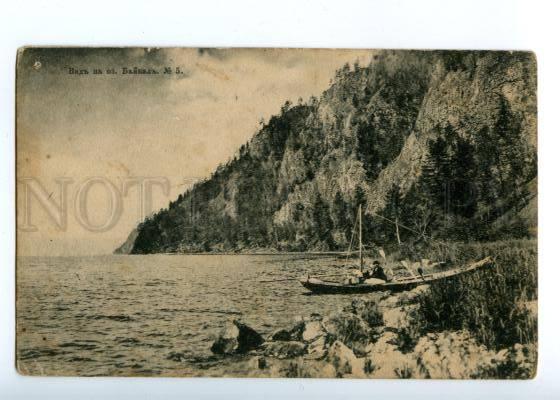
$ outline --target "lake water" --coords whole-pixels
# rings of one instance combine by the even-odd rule
[[[212,340],[229,319],[238,318],[265,335],[279,328],[289,327],[298,316],[305,316],[315,312],[328,313],[348,304],[351,297],[342,295],[319,296],[311,295],[295,280],[263,283],[258,281],[301,277],[306,274],[334,273],[333,265],[340,265],[341,261],[334,258],[290,255],[170,255],[116,256],[88,257],[18,257],[17,284],[17,352],[21,371],[33,374],[68,375],[188,375],[199,372],[201,361],[209,358]]]

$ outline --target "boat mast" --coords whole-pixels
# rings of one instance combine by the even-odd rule
[[[363,263],[362,244],[362,216],[361,205],[360,203],[358,212],[359,224],[359,258],[360,272],[362,272],[363,268]]]

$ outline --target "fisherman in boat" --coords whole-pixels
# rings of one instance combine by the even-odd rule
[[[388,281],[387,276],[384,269],[381,265],[379,261],[375,260],[373,263],[372,269],[370,273],[372,278],[381,279],[385,281]]]
[[[389,282],[393,280],[394,275],[392,269],[388,268],[384,268],[379,261],[375,260],[371,265],[371,267],[367,269],[363,273],[363,277],[362,282],[366,282],[371,279],[376,279],[381,280],[385,282]]]

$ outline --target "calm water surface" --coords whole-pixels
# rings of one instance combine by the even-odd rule
[[[289,326],[297,316],[305,316],[314,312],[327,313],[348,304],[349,297],[342,295],[319,296],[306,294],[305,289],[296,281],[262,283],[258,281],[297,277],[310,273],[333,273],[333,265],[342,263],[331,257],[307,257],[292,255],[162,255],[124,256],[18,258],[17,286],[17,351],[21,371],[34,374],[79,375],[155,374],[168,375],[196,373],[201,361],[211,356],[209,349],[215,336],[228,320],[238,317],[264,335]]]

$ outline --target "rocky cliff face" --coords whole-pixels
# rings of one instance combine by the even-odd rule
[[[378,215],[395,220],[413,229],[400,232],[402,241],[417,241],[428,236],[450,239],[477,240],[526,236],[536,227],[534,208],[536,204],[536,66],[533,54],[520,52],[457,52],[387,51],[373,57],[369,66],[343,66],[337,73],[331,86],[320,97],[295,105],[287,103],[226,165],[220,165],[209,179],[197,184],[171,204],[139,225],[130,253],[214,251],[248,251],[259,248],[286,250],[317,250],[344,249],[350,240],[353,221],[358,205],[363,204],[368,214],[364,222],[365,240],[379,244],[395,241],[395,229]]]
[[[133,251],[135,241],[138,235],[138,233],[137,229],[134,229],[129,235],[124,243],[114,251],[114,254],[129,254]]]

